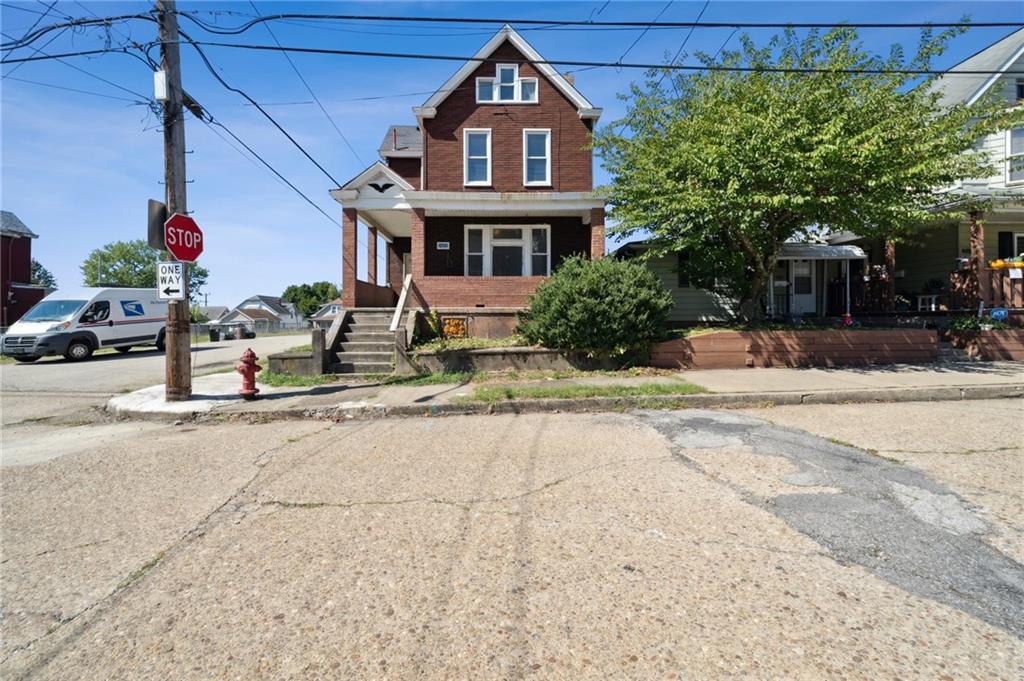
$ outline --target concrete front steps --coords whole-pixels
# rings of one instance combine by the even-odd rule
[[[388,330],[394,313],[394,308],[357,308],[349,311],[348,318],[342,330],[338,349],[333,355],[330,369],[333,373],[356,377],[372,374],[389,374],[393,372],[394,352],[394,334]],[[406,314],[404,312],[401,322],[404,326]]]

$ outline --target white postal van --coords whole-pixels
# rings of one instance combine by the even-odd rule
[[[0,346],[1,353],[21,362],[33,362],[42,357],[60,355],[74,361],[87,359],[99,348],[113,347],[122,353],[137,345],[155,345],[159,350],[164,351],[165,326],[168,305],[166,300],[160,300],[157,289],[105,288],[60,289],[47,296],[10,327]]]

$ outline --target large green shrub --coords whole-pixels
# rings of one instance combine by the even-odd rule
[[[552,348],[581,351],[593,356],[611,356],[647,350],[652,343],[664,335],[667,316],[673,305],[673,299],[654,273],[642,265],[610,258],[591,260],[581,256],[574,256],[564,261],[551,278],[541,285],[529,299],[527,309],[520,315],[519,332],[528,342]]]

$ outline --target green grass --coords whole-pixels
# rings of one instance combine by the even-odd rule
[[[344,376],[340,375],[325,375],[303,376],[275,373],[264,371],[257,374],[257,382],[274,387],[310,387],[328,384],[336,382]]]
[[[434,339],[418,345],[412,349],[416,351],[433,352],[442,352],[446,351],[509,347],[519,347],[528,345],[521,337],[513,335],[501,338],[484,338],[474,337],[462,338]]]
[[[289,348],[284,351],[286,353],[312,353],[312,343],[308,344],[300,345]]]
[[[383,374],[366,377],[385,385],[408,386],[421,386],[447,384],[464,384],[474,381],[477,374],[469,372],[456,372],[452,373],[440,373],[406,376]]]
[[[481,385],[476,387],[473,396],[467,399],[474,401],[495,402],[508,400],[529,399],[571,399],[601,397],[641,397],[671,395],[688,395],[708,392],[704,388],[682,381],[670,383],[653,383],[634,385],[591,385],[579,384],[555,386],[532,385],[516,386],[501,386]]]

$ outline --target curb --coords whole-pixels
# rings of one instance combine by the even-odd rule
[[[1024,398],[1024,386],[1008,385],[921,388],[860,389],[807,392],[711,393],[692,395],[602,398],[514,400],[491,403],[447,403],[428,405],[402,405],[392,406],[371,404],[348,406],[219,412],[166,413],[120,410],[114,415],[125,418],[170,421],[187,420],[205,421],[228,420],[244,420],[255,423],[289,420],[325,420],[334,421],[397,418],[508,414],[612,412],[640,409],[659,409],[769,407],[808,404],[839,404],[1016,399]]]

